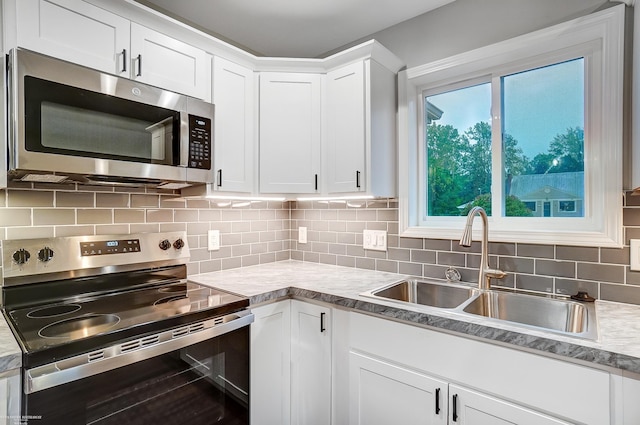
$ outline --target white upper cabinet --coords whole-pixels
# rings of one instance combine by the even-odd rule
[[[210,56],[204,51],[178,40],[132,22],[120,16],[80,0],[17,0],[16,5],[17,21],[17,42],[18,46],[105,72],[133,79],[166,89],[206,100],[211,100],[210,80],[211,70]]]
[[[380,197],[396,197],[396,74],[372,59],[365,59],[328,72],[327,79],[326,111],[327,115],[326,152],[325,168],[326,168],[327,194],[353,193],[370,195]]]
[[[265,72],[260,75],[260,94],[259,107],[260,119],[259,138],[260,160],[260,193],[317,193],[319,189],[321,127],[321,78],[318,74]]]
[[[255,107],[254,72],[250,69],[217,56],[213,60],[213,103],[215,104],[214,149],[215,190],[229,192],[251,193],[254,189],[254,168],[256,138],[254,132],[255,124]]]
[[[360,61],[327,73],[327,95],[326,100],[327,129],[326,140],[328,157],[326,162],[327,168],[327,188],[329,193],[362,191],[366,188],[363,179],[365,175],[365,100],[365,82],[364,63]]]
[[[210,77],[211,73],[210,58],[205,51],[163,34],[135,23],[131,23],[131,78],[145,83],[206,100],[210,99]]]
[[[75,0],[18,0],[16,4],[17,8],[17,41],[19,46],[34,51],[116,75],[129,76],[128,64],[130,37],[130,21],[86,2]]]

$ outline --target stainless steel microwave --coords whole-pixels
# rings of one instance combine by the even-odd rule
[[[178,189],[192,184],[213,182],[212,163],[213,105],[204,101],[24,50],[14,49],[9,56],[8,74],[9,90],[9,178],[13,180],[44,182],[80,182],[94,184],[152,185],[172,189]]]

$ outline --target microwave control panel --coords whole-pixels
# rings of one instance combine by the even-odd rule
[[[189,114],[189,143],[188,168],[207,169],[211,169],[211,119],[197,116]]]

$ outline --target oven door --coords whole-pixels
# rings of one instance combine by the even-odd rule
[[[23,418],[30,424],[46,425],[51,424],[81,425],[90,424],[102,425],[113,424],[164,424],[224,424],[245,425],[249,423],[249,326],[244,326],[230,332],[150,358],[39,391],[23,395]]]

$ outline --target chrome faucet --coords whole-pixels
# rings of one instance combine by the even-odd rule
[[[471,246],[472,240],[472,228],[475,216],[479,215],[482,220],[483,230],[481,244],[481,260],[479,269],[478,288],[487,290],[490,289],[490,278],[502,279],[508,274],[498,269],[491,269],[488,264],[488,219],[485,210],[481,207],[476,206],[469,211],[464,231],[459,242],[461,246],[467,247]]]

